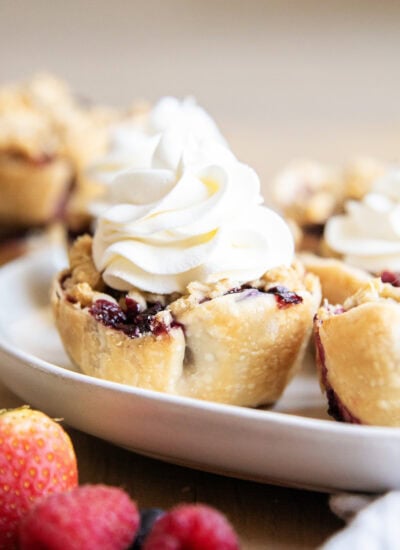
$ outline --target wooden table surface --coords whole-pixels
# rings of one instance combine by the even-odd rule
[[[73,429],[66,427],[72,439],[78,459],[80,483],[104,483],[124,487],[141,507],[159,507],[167,509],[180,502],[202,502],[216,507],[225,513],[229,518],[240,536],[243,550],[253,550],[272,549],[276,550],[317,548],[333,533],[341,528],[342,524],[330,511],[328,505],[328,496],[324,494],[260,484],[206,473],[165,463],[124,450],[99,439]],[[0,384],[0,408],[19,406],[21,401]]]

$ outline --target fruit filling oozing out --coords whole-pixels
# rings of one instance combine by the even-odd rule
[[[317,363],[319,364],[321,376],[321,383],[325,389],[328,402],[328,414],[336,420],[342,422],[357,424],[363,423],[349,411],[330,384],[328,378],[328,370],[326,364],[326,359],[325,352],[319,333],[318,328],[315,333],[315,340],[317,359]],[[340,314],[344,312],[344,308],[338,308],[335,311],[336,314]],[[320,320],[319,325],[320,326],[322,322]]]
[[[4,152],[1,156],[8,159],[18,162],[25,163],[35,167],[43,167],[48,165],[57,159],[54,154],[47,153],[43,153],[39,155],[35,156],[29,156],[19,151],[14,151],[8,151]]]
[[[182,326],[174,321],[168,326],[166,323],[156,318],[156,314],[166,308],[159,302],[148,304],[147,310],[141,311],[138,302],[129,298],[125,298],[126,310],[122,309],[118,304],[108,301],[104,299],[96,300],[89,310],[91,315],[98,321],[107,327],[122,331],[126,335],[132,338],[137,338],[145,334],[150,333],[156,336],[168,333],[170,329]]]
[[[158,313],[166,309],[166,305],[164,305],[160,302],[148,303],[145,310],[142,309],[137,301],[128,297],[126,297],[117,301],[124,303],[124,307],[116,303],[103,299],[96,300],[89,309],[90,314],[99,322],[107,327],[122,331],[127,336],[131,338],[137,338],[149,333],[158,336],[168,333],[171,329],[180,328],[184,330],[184,326],[173,319],[169,324],[156,317]],[[261,293],[265,293],[274,295],[279,309],[283,309],[302,302],[302,297],[283,286],[275,286],[266,290],[260,290],[249,285],[243,285],[240,287],[236,287],[227,292],[225,295],[243,293],[241,300],[255,296]],[[201,302],[209,301],[206,299]]]
[[[302,297],[290,290],[285,286],[279,285],[266,289],[268,290],[258,289],[245,284],[239,287],[236,287],[227,292],[227,294],[232,294],[242,292],[248,290],[244,298],[257,295],[259,293],[265,293],[274,295],[279,309],[284,309],[293,305],[297,304],[302,303],[303,299]]]
[[[384,271],[383,271],[380,276],[383,283],[389,283],[393,286],[396,287],[400,287],[400,272]]]

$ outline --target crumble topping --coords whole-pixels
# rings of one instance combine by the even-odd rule
[[[382,302],[389,301],[395,303],[400,303],[400,287],[396,287],[389,283],[385,283],[379,278],[374,278],[369,281],[364,283],[357,292],[345,300],[343,306],[331,305],[326,300],[318,312],[318,318],[321,322],[333,316],[350,310],[364,304],[374,302]]]
[[[226,279],[213,283],[192,282],[188,285],[186,295],[175,293],[167,295],[160,295],[133,289],[127,293],[116,291],[106,286],[92,259],[92,238],[89,234],[78,238],[71,247],[69,254],[70,268],[64,272],[62,279],[62,285],[71,303],[78,303],[83,307],[90,307],[97,302],[107,301],[114,305],[115,313],[122,318],[128,311],[128,317],[132,315],[132,306],[139,313],[145,312],[156,304],[159,310],[153,314],[165,325],[169,326],[174,317],[178,317],[200,303],[225,295],[253,290],[274,295],[280,308],[299,303],[303,300],[302,295],[315,284],[316,279],[313,275],[307,274],[300,262],[296,262],[290,267],[283,267],[271,269],[260,278],[244,284]],[[99,310],[102,318],[104,307],[100,305]]]
[[[103,154],[107,146],[108,138],[106,130],[108,126],[116,117],[114,110],[101,107],[85,106],[74,96],[65,83],[49,75],[36,75],[32,80],[26,83],[5,86],[0,89],[0,154],[12,157],[19,154],[20,158],[34,161],[45,156],[59,156],[68,159],[78,170],[97,156]]]
[[[368,302],[375,302],[389,300],[400,304],[400,288],[396,287],[389,283],[383,283],[380,278],[374,278],[363,286],[360,290],[346,300],[344,304],[345,311],[346,310],[353,308]]]

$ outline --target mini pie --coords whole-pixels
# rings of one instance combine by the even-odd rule
[[[26,84],[6,86],[0,89],[0,234],[5,247],[9,248],[16,236],[21,237],[22,232],[32,229],[42,228],[65,216],[65,210],[72,193],[77,192],[84,183],[83,172],[88,163],[97,156],[103,154],[107,144],[107,125],[112,115],[101,108],[89,108],[81,106],[65,84],[48,75],[38,75]]]
[[[384,283],[379,279],[374,279],[362,287],[355,295],[345,301],[344,306],[332,306],[328,304],[320,308],[314,322],[314,328],[317,352],[317,362],[321,386],[326,393],[329,405],[329,413],[338,420],[347,422],[385,426],[400,426],[400,287],[400,279],[393,279],[393,284]]]
[[[369,192],[374,181],[383,176],[388,170],[387,164],[369,157],[361,157],[354,160],[341,168],[307,160],[293,162],[277,175],[272,184],[274,202],[291,224],[295,238],[296,246],[299,251],[307,251],[330,256],[324,248],[323,235],[325,224],[330,217],[343,211],[344,203],[349,199],[360,199]]]
[[[309,339],[313,317],[320,302],[319,280],[314,276],[305,273],[301,265],[270,270],[258,280],[237,287],[227,280],[211,284],[195,282],[188,285],[187,294],[157,295],[141,292],[119,292],[106,287],[99,272],[95,268],[91,257],[92,238],[86,235],[76,240],[70,251],[70,267],[58,275],[52,291],[52,304],[57,327],[65,348],[72,360],[86,374],[122,383],[163,392],[219,402],[248,406],[275,403],[299,366]]]

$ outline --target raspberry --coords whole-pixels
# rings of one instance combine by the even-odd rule
[[[144,550],[238,550],[240,546],[237,535],[224,515],[211,507],[200,504],[182,504],[172,509],[156,521],[143,546]]]
[[[20,550],[88,550],[126,550],[134,540],[139,524],[139,515],[136,505],[122,489],[100,485],[84,485],[67,492],[54,494],[38,502],[28,513],[20,524],[19,534]]]

